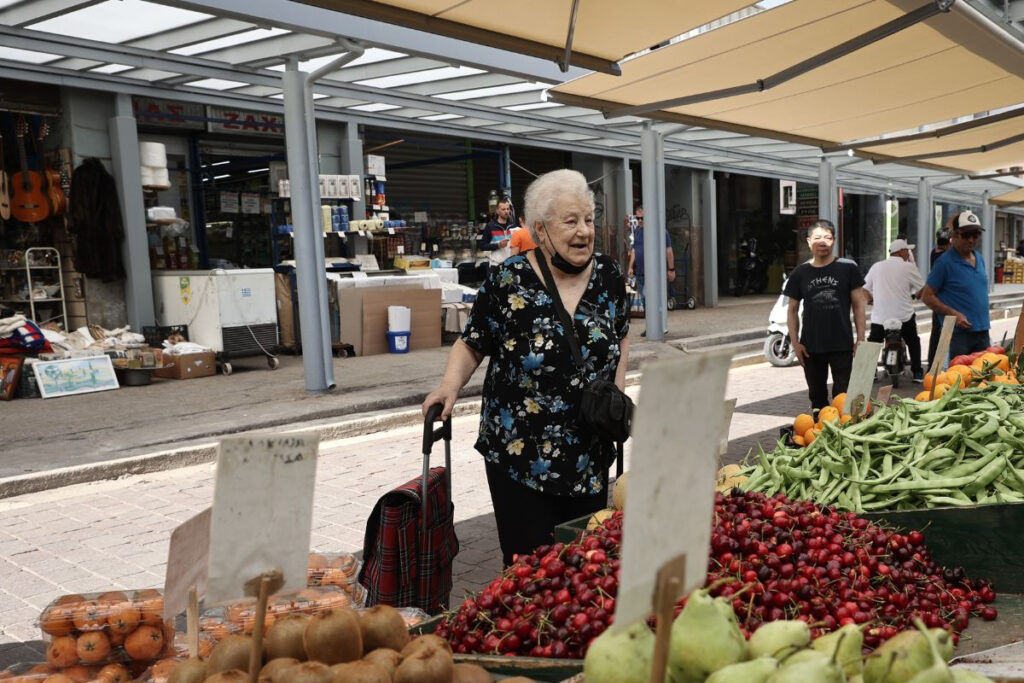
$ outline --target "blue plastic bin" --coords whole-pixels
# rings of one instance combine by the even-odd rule
[[[390,353],[409,353],[409,345],[410,331],[387,331],[389,349]]]

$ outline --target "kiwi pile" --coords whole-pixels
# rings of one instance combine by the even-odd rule
[[[258,677],[259,683],[492,683],[494,679],[486,670],[476,664],[454,663],[450,645],[445,639],[429,634],[410,639],[404,617],[393,607],[379,605],[358,613],[348,608],[334,608],[314,615],[294,614],[277,619],[266,632],[263,641],[263,665]],[[247,683],[252,636],[228,635],[216,645],[207,660],[189,659],[177,665],[168,677],[168,683]],[[529,679],[505,679],[512,682]]]

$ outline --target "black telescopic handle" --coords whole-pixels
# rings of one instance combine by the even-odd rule
[[[443,404],[433,404],[428,409],[424,423],[423,454],[430,454],[433,444],[442,439],[449,441],[451,440],[451,420],[450,416],[446,419],[442,421],[442,425],[436,429],[433,428],[433,424],[438,421],[443,410]]]

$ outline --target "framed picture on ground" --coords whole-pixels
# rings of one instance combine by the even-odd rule
[[[93,357],[76,358],[36,363],[33,367],[42,399],[101,391],[120,388],[111,360],[107,355]]]
[[[24,360],[22,357],[13,357],[9,358],[0,358],[0,399],[5,401],[13,399],[15,391],[20,380],[21,370]]]

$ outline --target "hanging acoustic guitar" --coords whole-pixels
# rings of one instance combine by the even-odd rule
[[[9,179],[7,172],[4,168],[3,141],[2,135],[0,135],[0,219],[5,221],[10,219],[11,215],[11,209]]]
[[[34,223],[44,220],[49,214],[48,199],[42,190],[43,186],[43,179],[40,173],[28,169],[24,138],[28,131],[28,124],[22,117],[17,124],[16,133],[20,170],[14,174],[12,180],[13,194],[11,211],[15,219],[27,223]]]
[[[67,197],[62,188],[62,179],[60,173],[43,162],[42,167],[42,173],[45,183],[43,191],[47,198],[50,212],[54,216],[61,216],[67,208]],[[38,141],[39,158],[43,160],[42,145],[44,140],[50,131],[49,124],[44,120],[39,124]]]

